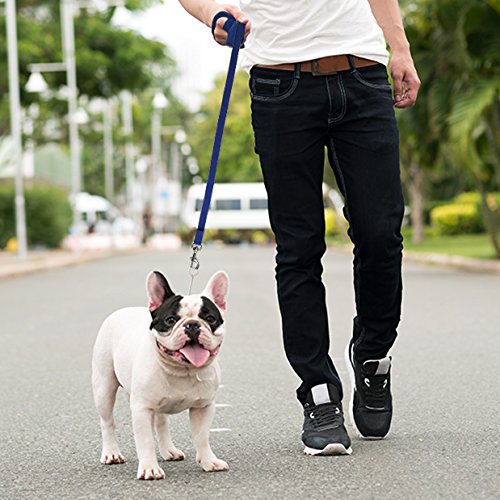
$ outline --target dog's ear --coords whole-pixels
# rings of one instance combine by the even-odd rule
[[[226,298],[228,293],[229,281],[228,275],[222,271],[218,271],[211,277],[204,290],[201,295],[209,298],[225,313],[227,306]]]
[[[159,308],[164,301],[168,298],[175,295],[163,274],[157,271],[153,271],[148,274],[146,281],[146,286],[148,298],[148,307],[151,312]]]

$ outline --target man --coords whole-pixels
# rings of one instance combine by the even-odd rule
[[[340,189],[345,199],[344,213],[349,223],[349,235],[354,244],[354,282],[357,314],[353,326],[353,336],[346,350],[346,359],[351,375],[353,390],[350,406],[354,426],[363,438],[384,438],[389,431],[392,415],[390,380],[391,358],[387,355],[396,338],[396,329],[400,319],[402,290],[401,272],[402,238],[400,231],[404,207],[399,170],[398,132],[393,107],[406,108],[414,104],[420,84],[405,34],[397,0],[317,0],[313,2],[244,0],[245,14],[234,6],[219,5],[210,0],[180,0],[186,10],[209,26],[218,10],[226,10],[246,26],[246,47],[243,53],[243,66],[249,70],[254,136],[269,200],[269,215],[277,243],[276,274],[285,350],[289,362],[302,381],[296,395],[304,408],[303,440],[306,454],[351,454],[350,441],[344,425],[341,381],[329,355],[329,333],[321,259],[325,251],[322,187],[325,146]],[[218,19],[214,35],[217,42],[225,43],[224,19]],[[388,81],[386,66],[389,60],[386,41],[391,49],[390,71],[393,81],[393,93]]]

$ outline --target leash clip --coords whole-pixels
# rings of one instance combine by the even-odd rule
[[[197,253],[202,249],[202,246],[197,244],[192,244],[193,253],[190,259],[190,264],[189,273],[191,277],[189,289],[189,294],[191,294],[193,285],[194,279],[199,273],[200,263],[197,257]]]
[[[198,275],[200,266],[200,263],[197,257],[197,253],[202,249],[201,245],[194,244],[192,245],[193,253],[190,259],[190,267],[189,272],[192,277],[194,277]]]

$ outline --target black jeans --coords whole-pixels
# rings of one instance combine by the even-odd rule
[[[381,65],[349,70],[328,76],[317,76],[304,72],[296,65],[295,72],[254,67],[251,72],[252,120],[255,137],[255,148],[260,160],[268,196],[270,221],[277,242],[276,275],[285,351],[290,364],[303,382],[296,393],[302,403],[308,391],[317,384],[328,382],[336,385],[342,394],[341,380],[328,353],[330,340],[321,259],[326,249],[324,213],[322,194],[325,146],[340,189],[345,199],[344,213],[349,223],[349,235],[354,244],[354,283],[357,315],[354,320],[353,335],[355,357],[359,361],[384,358],[395,340],[401,311],[402,285],[401,277],[402,239],[400,231],[404,209],[399,167],[399,141],[391,91],[385,66]]]

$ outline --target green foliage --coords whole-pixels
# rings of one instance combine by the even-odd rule
[[[250,98],[248,87],[248,75],[240,70],[235,76],[222,144],[217,173],[217,182],[257,182],[262,180],[261,172],[258,158],[254,151],[254,138],[251,123]],[[189,130],[189,141],[198,160],[202,178],[206,180],[209,168],[216,126],[220,108],[225,80],[225,75],[221,75],[216,80],[214,89],[207,93],[204,103]]]
[[[437,207],[432,210],[430,215],[432,224],[435,228],[438,235],[448,235],[471,234],[484,232],[484,225],[482,221],[481,215],[476,204],[470,203],[456,203]]]
[[[335,211],[331,208],[325,208],[325,234],[328,236],[332,236],[340,233],[340,228],[338,227],[338,223],[336,217]]]
[[[36,186],[25,189],[27,231],[28,245],[33,246],[41,246],[51,248],[59,247],[63,239],[67,235],[72,222],[72,212],[67,193],[57,188],[50,186]],[[15,218],[14,199],[15,195],[14,188],[9,185],[1,185],[0,190],[0,248],[4,248],[9,239],[15,236]]]
[[[458,192],[473,189],[481,193],[481,213],[495,250],[500,258],[500,246],[498,231],[493,221],[495,217],[485,199],[486,192],[500,189],[500,107],[499,103],[500,87],[500,13],[498,0],[486,2],[482,0],[417,0],[403,4],[405,25],[414,58],[422,83],[416,107],[398,113],[401,136],[402,177],[407,182],[412,180],[412,168],[426,171],[425,191],[429,199],[448,199]]]

